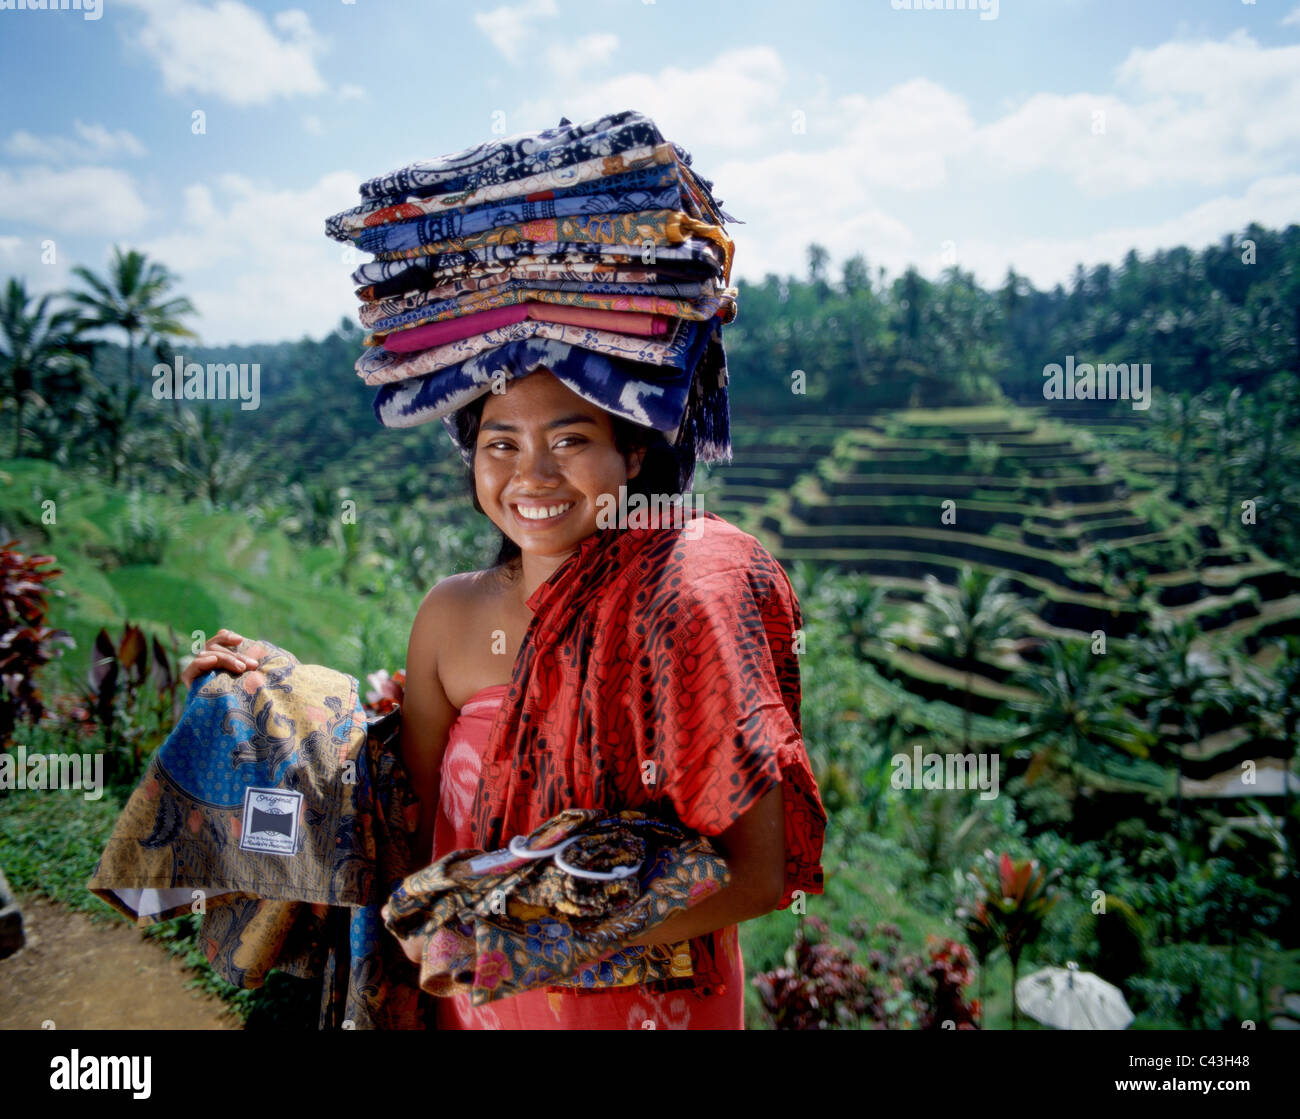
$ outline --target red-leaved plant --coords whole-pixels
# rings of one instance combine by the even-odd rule
[[[38,570],[55,559],[51,556],[22,554],[15,549],[16,540],[0,545],[0,749],[8,745],[18,720],[37,722],[44,713],[45,707],[35,679],[38,670],[63,651],[57,646],[74,647],[75,643],[66,631],[48,628],[44,623],[47,611],[47,596],[58,591],[46,586],[47,581],[61,574],[59,569]]]
[[[979,1002],[966,1002],[963,992],[972,980],[970,953],[962,944],[931,936],[927,942],[927,957],[901,953],[901,934],[897,926],[881,923],[869,934],[864,923],[856,919],[850,925],[850,933],[857,941],[873,941],[866,965],[854,959],[853,952],[830,941],[828,926],[820,918],[810,917],[802,921],[784,966],[756,976],[753,982],[774,1029],[874,1028],[879,1029],[974,1029]]]

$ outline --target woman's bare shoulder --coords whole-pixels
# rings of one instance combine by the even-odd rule
[[[505,584],[505,574],[500,567],[457,573],[444,577],[427,592],[417,612],[415,624],[417,628],[440,627],[448,623],[454,624],[465,617],[465,612],[484,605],[499,597]]]

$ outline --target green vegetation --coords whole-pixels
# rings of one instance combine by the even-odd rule
[[[1276,233],[1251,225],[1260,263],[1243,269],[1234,242],[1079,272],[1070,288],[1038,293],[1013,272],[991,293],[954,268],[933,282],[910,270],[890,283],[854,257],[834,283],[816,245],[807,276],[741,285],[742,317],[729,333],[734,461],[697,470],[700,502],[759,538],[789,571],[804,614],[802,730],[830,819],[825,852],[826,892],[741,928],[748,974],[765,974],[821,951],[862,995],[824,1022],[917,1029],[936,1010],[992,1028],[1012,1025],[1014,977],[1071,959],[1120,987],[1143,1029],[1262,1027],[1278,1020],[1282,993],[1300,991],[1298,812],[1286,782],[1300,748],[1300,518],[1300,226]],[[167,716],[126,691],[86,739],[86,682],[98,633],[141,633],[174,661],[222,625],[358,676],[401,669],[414,610],[437,578],[489,562],[496,534],[466,499],[462,467],[437,424],[399,433],[372,424],[368,391],[351,372],[361,337],[347,321],[321,341],[186,350],[187,360],[259,362],[266,375],[258,411],[152,400],[144,368],[186,337],[187,304],[163,269],[130,252],[116,255],[105,278],[76,269],[80,292],[64,309],[9,282],[0,299],[0,367],[9,391],[0,433],[0,535],[24,552],[53,555],[60,572],[42,624],[68,631],[77,647],[32,670],[51,714],[14,738],[52,751],[112,746],[111,788],[100,802],[0,793],[0,860],[14,886],[110,918],[83,885],[144,759],[168,732]],[[1070,353],[1085,361],[1150,361],[1155,388],[1149,411],[1101,401],[1044,401],[1042,367]],[[307,1024],[302,986],[279,976],[259,992],[233,992],[209,971],[189,919],[162,923],[156,934],[251,1019]],[[1001,792],[895,787],[896,758],[916,748],[942,756],[977,753],[998,761]],[[750,1023],[759,1026],[802,996],[774,981],[747,994]],[[907,958],[940,976],[901,1000],[884,996]],[[90,326],[119,332],[126,345],[87,340]]]

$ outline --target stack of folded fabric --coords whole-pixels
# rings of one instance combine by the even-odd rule
[[[711,195],[712,184],[692,171],[690,153],[664,139],[652,120],[632,110],[574,125],[564,118],[556,128],[496,141],[374,178],[361,185],[362,204],[326,220],[327,235],[375,255],[354,273],[367,349],[355,367],[366,384],[377,388],[373,409],[381,425],[399,429],[441,418],[455,440],[454,413],[505,379],[543,368],[602,409],[658,430],[700,462],[730,457],[725,358],[720,327],[736,316],[736,293],[730,283],[733,244],[721,228],[730,218]]]

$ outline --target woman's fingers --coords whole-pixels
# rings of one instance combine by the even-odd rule
[[[222,668],[237,674],[256,667],[258,662],[255,658],[237,653],[222,646],[236,646],[245,640],[242,636],[227,630],[223,629],[206,643],[203,651],[197,654],[181,674],[182,681],[188,686],[199,676],[215,669]]]

